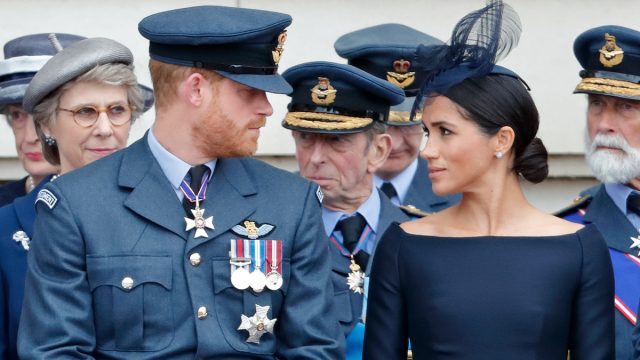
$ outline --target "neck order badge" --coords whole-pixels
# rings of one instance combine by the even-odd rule
[[[193,220],[185,216],[184,219],[186,223],[185,231],[189,231],[196,227],[195,238],[202,237],[208,237],[208,235],[204,228],[215,230],[213,223],[213,216],[206,218],[204,216],[205,209],[200,208],[200,201],[205,201],[208,182],[211,175],[210,172],[200,187],[197,195],[184,179],[180,185],[180,188],[184,194],[185,198],[190,202],[195,204],[195,209],[190,210],[194,216]],[[192,176],[192,181],[194,180],[199,181],[202,177],[196,180]]]

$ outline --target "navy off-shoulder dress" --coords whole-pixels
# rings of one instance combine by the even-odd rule
[[[363,359],[406,359],[407,341],[411,341],[414,359],[445,360],[492,360],[511,359],[566,360],[569,349],[572,360],[591,360],[614,359],[613,277],[609,255],[603,239],[595,226],[588,226],[573,234],[538,237],[491,236],[453,238],[408,234],[394,223],[380,240],[372,268]]]

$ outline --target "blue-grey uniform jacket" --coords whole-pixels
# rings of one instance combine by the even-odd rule
[[[315,186],[303,179],[250,158],[219,159],[203,204],[205,217],[213,216],[214,230],[207,229],[208,237],[194,238],[194,230],[185,231],[184,211],[172,187],[151,153],[145,137],[128,148],[68,174],[49,184],[39,194],[34,238],[30,252],[24,303],[18,341],[19,353],[23,359],[103,358],[116,359],[338,359],[344,356],[344,345],[332,305],[333,295],[330,277],[331,265]],[[229,230],[247,219],[276,228],[262,240],[281,240],[283,286],[278,290],[255,291],[234,289],[230,280],[230,240],[241,238]],[[269,306],[268,319],[276,319],[274,333],[263,334],[257,343],[248,343],[248,330],[239,330],[242,314],[250,317],[256,314],[256,305]],[[190,261],[190,255],[200,254],[201,262]]]
[[[638,255],[628,246],[631,244],[630,237],[637,237],[639,233],[615,204],[602,185],[581,192],[582,200],[557,214],[565,219],[582,224],[595,224],[605,240],[609,248],[621,254],[627,254]],[[615,314],[615,340],[616,360],[634,360],[631,335],[634,327],[631,323],[617,308]],[[612,258],[614,265],[614,277],[618,283],[621,275],[616,269],[616,261]],[[639,298],[634,303],[628,304],[631,309],[636,310]]]

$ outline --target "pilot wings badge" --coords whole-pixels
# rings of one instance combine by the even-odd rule
[[[261,224],[259,227],[256,222],[247,219],[241,224],[239,224],[231,228],[231,231],[237,235],[246,238],[254,240],[267,235],[272,232],[275,228],[275,226],[270,224]]]

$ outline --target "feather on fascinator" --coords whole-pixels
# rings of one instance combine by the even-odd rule
[[[458,22],[453,30],[449,44],[433,46],[420,45],[416,52],[417,61],[421,66],[421,70],[427,73],[425,81],[421,87],[412,110],[412,119],[419,111],[426,97],[435,92],[442,92],[468,78],[479,77],[494,73],[504,74],[520,79],[516,74],[504,68],[496,66],[496,62],[504,58],[518,43],[522,29],[519,17],[512,7],[500,0],[489,0],[484,8],[469,13]]]

